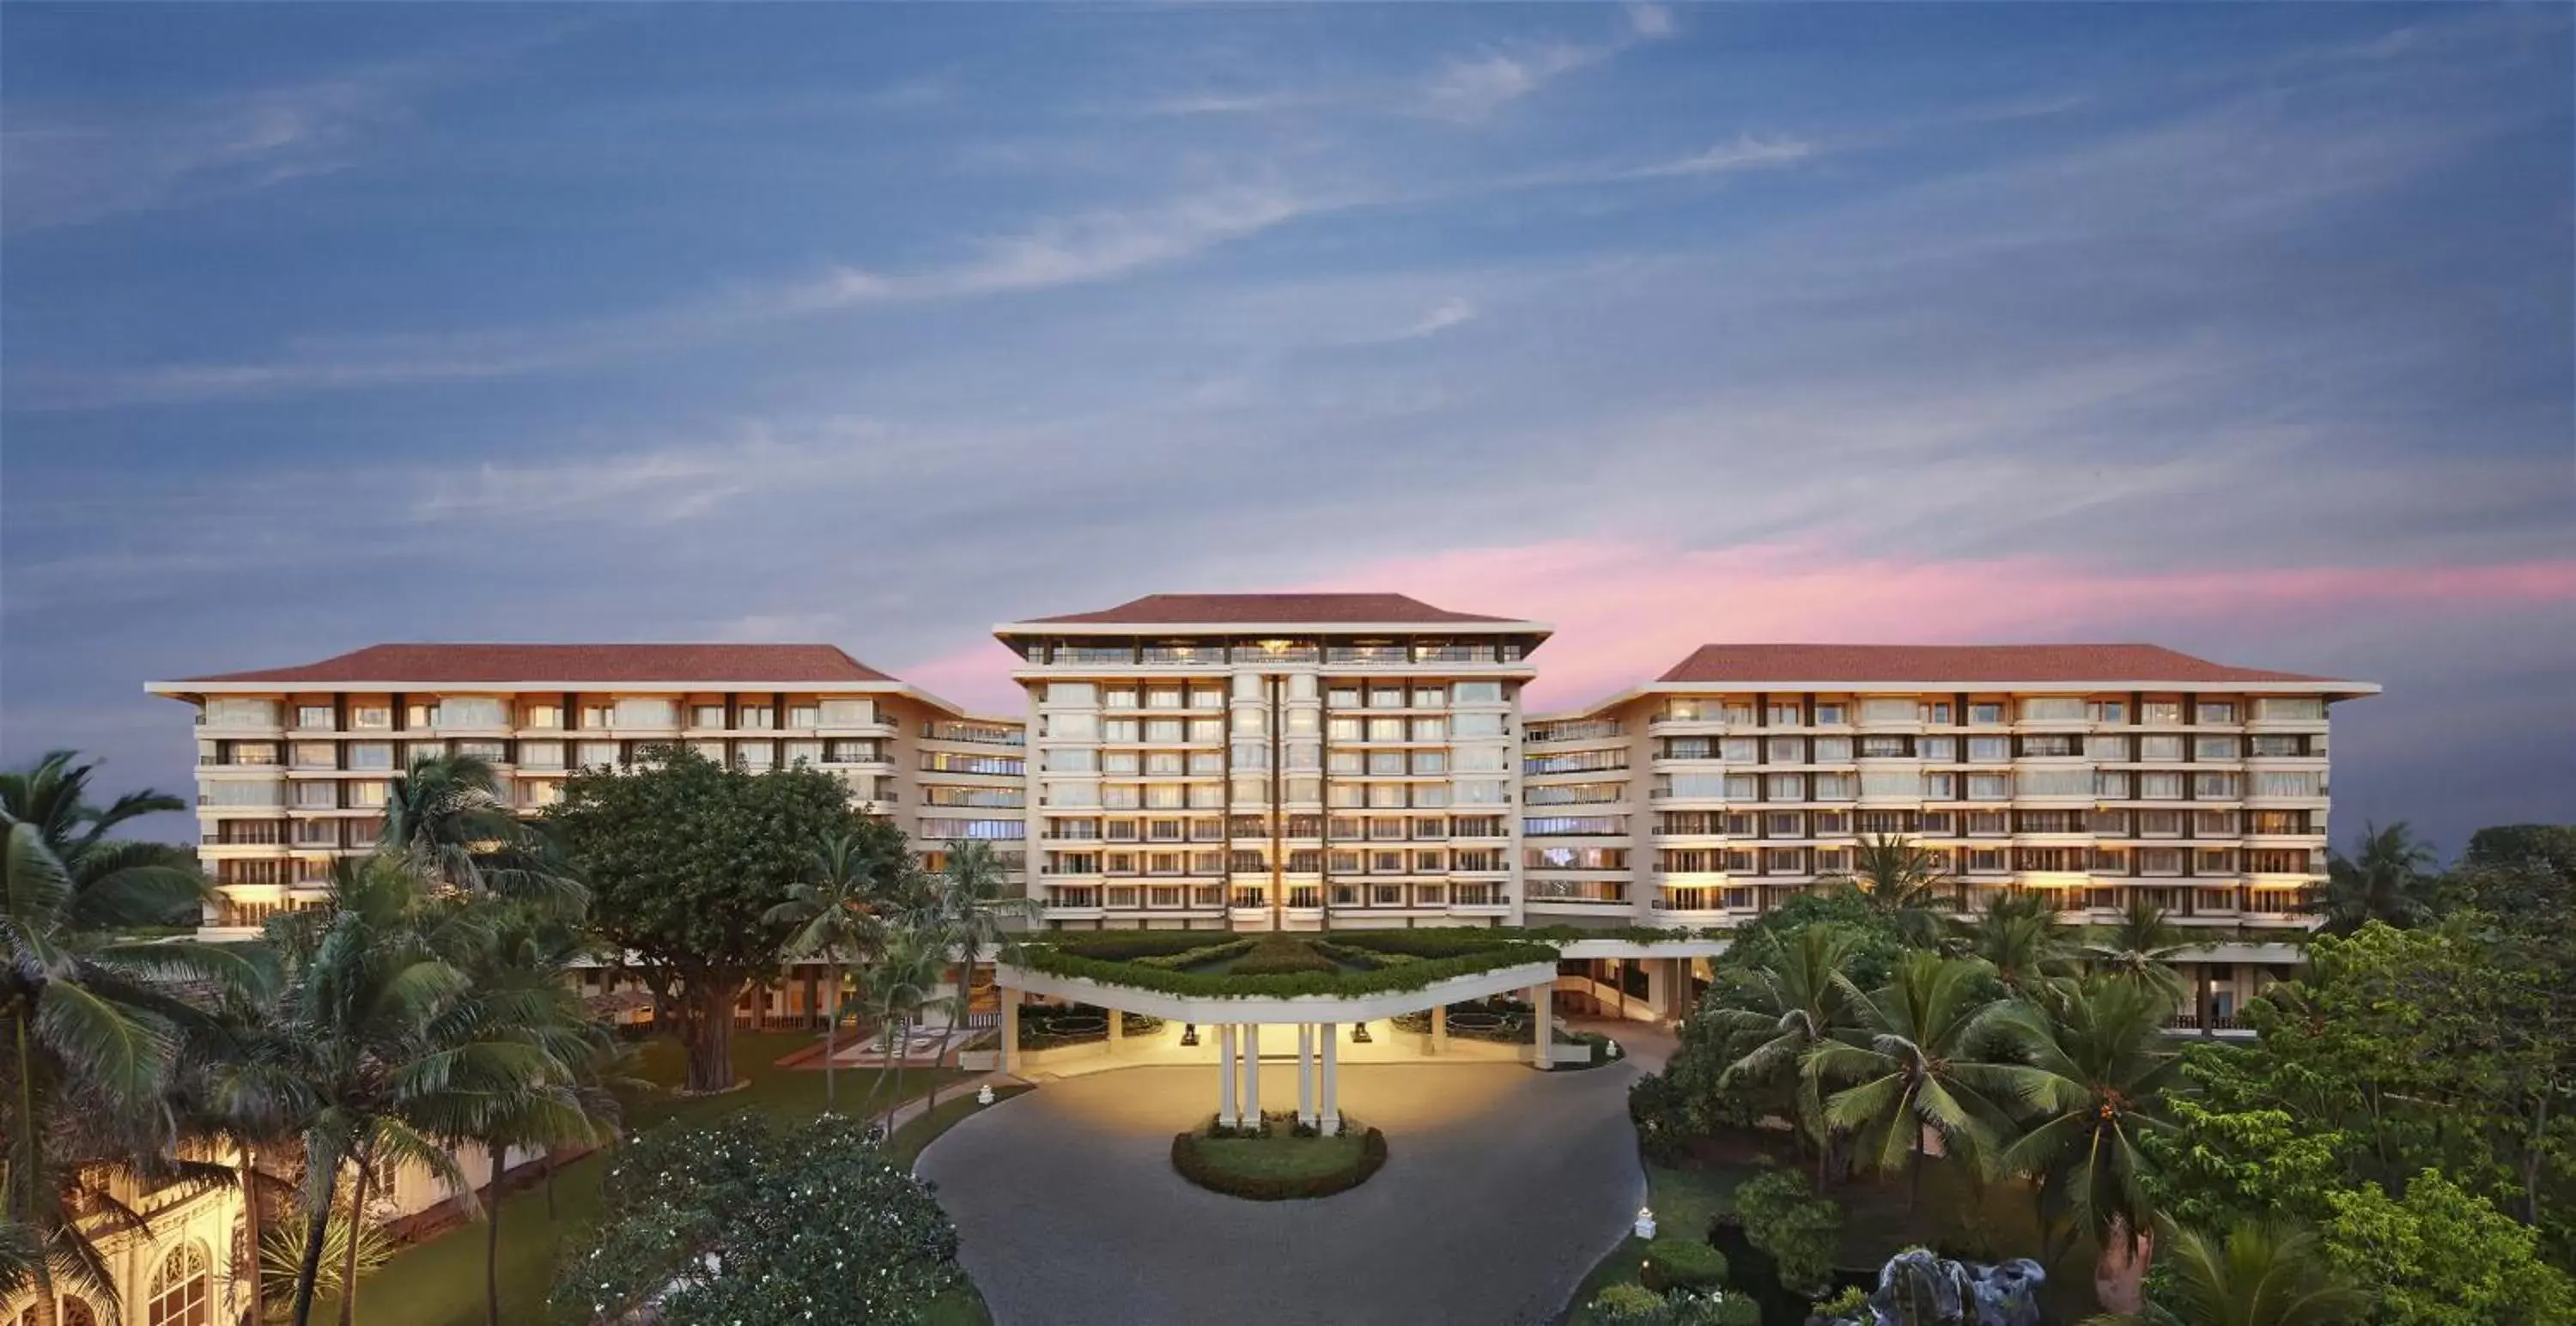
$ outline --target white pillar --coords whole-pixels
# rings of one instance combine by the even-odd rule
[[[1429,1053],[1435,1055],[1444,1053],[1447,1043],[1446,1005],[1435,1005],[1432,1012]]]
[[[1337,1060],[1338,1024],[1322,1025],[1322,1043],[1320,1049],[1320,1089],[1319,1130],[1326,1136],[1337,1135],[1340,1125],[1337,1097]]]
[[[1300,1120],[1312,1126],[1316,1120],[1314,1092],[1315,1063],[1314,1024],[1298,1024],[1298,1115]]]
[[[1528,992],[1534,1013],[1534,1067],[1541,1071],[1549,1071],[1552,1067],[1552,1022],[1550,1010],[1552,986],[1532,986]]]
[[[1244,1051],[1245,1074],[1243,1107],[1246,1123],[1257,1128],[1261,1122],[1260,1083],[1260,1024],[1245,1024],[1243,1028],[1245,1040]]]
[[[1006,1074],[1016,1073],[1020,1067],[1019,1030],[1021,992],[1015,989],[998,989],[1001,1017],[998,1066]]]
[[[1221,1071],[1220,1099],[1218,1117],[1220,1123],[1230,1127],[1238,1124],[1235,1060],[1236,1039],[1234,1025],[1228,1024],[1216,1028]]]
[[[1122,1047],[1124,1035],[1123,1027],[1124,1015],[1121,1010],[1114,1008],[1106,1009],[1107,1027],[1107,1053],[1111,1056],[1116,1056]]]

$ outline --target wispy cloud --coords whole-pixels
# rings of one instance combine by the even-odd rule
[[[1656,178],[1700,176],[1782,166],[1806,160],[1817,151],[1813,144],[1802,139],[1739,134],[1735,139],[1683,157],[1621,172],[1625,178]]]
[[[1403,340],[1425,338],[1473,321],[1479,316],[1479,311],[1474,304],[1465,298],[1453,297],[1443,301],[1418,320],[1396,333],[1393,339]]]

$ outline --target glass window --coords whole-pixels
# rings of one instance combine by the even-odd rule
[[[1817,702],[1814,707],[1813,722],[1817,725],[1839,725],[1847,722],[1845,706],[1839,702]]]
[[[858,698],[829,698],[819,701],[819,727],[846,727],[871,725],[876,722],[875,704],[872,699]]]
[[[549,730],[562,728],[562,706],[555,704],[530,704],[525,707],[523,725],[530,728]]]
[[[2203,724],[2232,723],[2237,721],[2237,706],[2231,701],[2203,699],[2196,703],[2196,721]]]
[[[2004,723],[2003,706],[1998,702],[1979,702],[1968,705],[1968,723],[1972,726],[1996,726]]]
[[[1098,690],[1094,683],[1084,682],[1053,681],[1047,684],[1046,700],[1049,705],[1090,706],[1097,703]]]
[[[2008,762],[2012,757],[2010,737],[1972,737],[1967,740],[1969,762]]]
[[[147,1303],[147,1326],[211,1326],[212,1314],[209,1262],[203,1245],[193,1240],[184,1243],[165,1259],[151,1281]]]
[[[1504,699],[1502,683],[1495,681],[1461,681],[1452,686],[1452,698],[1456,704],[1482,704],[1499,703]]]
[[[297,709],[297,727],[309,729],[332,729],[336,724],[336,715],[331,705],[316,706],[302,706]]]
[[[725,708],[721,705],[698,705],[691,708],[690,726],[698,728],[719,729],[726,727]]]
[[[2031,697],[2020,702],[2020,717],[2025,721],[2083,721],[2086,717],[2086,702],[2078,697]]]
[[[1043,715],[1047,736],[1081,740],[1095,739],[1098,732],[1098,720],[1094,714],[1080,712],[1062,712]]]
[[[1919,739],[1916,749],[1920,758],[1937,762],[1954,762],[1957,758],[1957,738],[1948,736],[1927,736]]]
[[[2202,735],[2194,737],[2194,759],[2207,761],[2216,760],[2233,760],[2241,756],[2238,738],[2227,735]]]

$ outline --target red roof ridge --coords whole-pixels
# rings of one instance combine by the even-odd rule
[[[301,665],[185,678],[181,682],[344,685],[371,682],[429,682],[453,684],[501,684],[542,682],[890,682],[896,679],[858,660],[836,645],[815,643],[601,643],[386,642]]]
[[[1524,619],[1449,611],[1398,592],[1299,591],[1248,593],[1152,593],[1103,610],[1026,619],[1027,625],[1084,624],[1184,625],[1245,623],[1276,624],[1509,624]]]
[[[2056,643],[1990,644],[1705,643],[1657,678],[1663,684],[1776,681],[1849,682],[2190,682],[2328,682],[2340,679],[2220,664],[2152,643]]]

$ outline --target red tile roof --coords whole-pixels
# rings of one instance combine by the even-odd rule
[[[1437,608],[1405,595],[1388,593],[1280,593],[1272,594],[1153,594],[1101,611],[1031,619],[1031,624],[1135,625],[1270,624],[1493,624],[1514,622],[1521,619],[1460,613]]]
[[[1705,644],[1658,679],[1668,683],[1829,682],[2040,683],[2158,682],[2191,683],[2327,681],[2317,676],[2225,666],[2157,646],[2140,644],[1932,645]]]
[[[386,682],[474,683],[885,682],[895,679],[856,660],[836,646],[814,644],[419,644],[380,644],[301,666],[184,679],[204,683],[265,682],[338,686]]]

